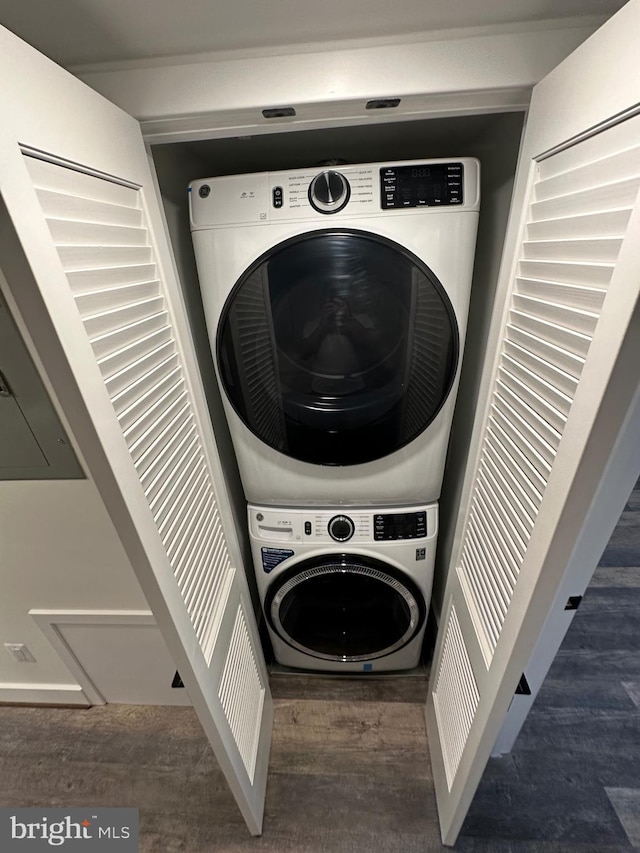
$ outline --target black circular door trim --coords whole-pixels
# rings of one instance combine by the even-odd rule
[[[298,563],[276,578],[268,590],[265,599],[264,608],[270,627],[289,646],[305,654],[318,659],[345,662],[367,661],[384,657],[400,650],[412,640],[423,626],[426,616],[426,607],[423,595],[414,581],[401,571],[383,561],[357,554],[338,553],[309,558]],[[399,637],[385,647],[362,654],[345,654],[325,653],[299,642],[287,632],[280,618],[280,609],[287,596],[303,583],[316,579],[337,574],[352,574],[387,585],[391,593],[399,597],[403,601],[409,615],[407,627]]]
[[[307,231],[276,244],[264,252],[250,264],[238,279],[225,300],[218,323],[216,338],[216,361],[224,393],[235,413],[251,433],[268,446],[286,456],[300,461],[329,466],[342,466],[363,464],[383,458],[403,448],[414,440],[431,425],[448,399],[458,371],[460,352],[460,336],[455,312],[445,288],[427,264],[407,248],[388,238],[373,232],[348,228],[327,228]],[[417,268],[435,291],[449,322],[451,352],[449,365],[437,404],[431,409],[425,419],[412,422],[405,437],[399,439],[389,448],[376,449],[364,458],[351,460],[349,452],[345,452],[345,459],[339,460],[306,458],[304,449],[288,447],[286,418],[281,397],[275,403],[273,398],[280,394],[278,372],[272,367],[271,386],[263,391],[262,399],[257,404],[264,425],[261,433],[252,422],[247,410],[246,401],[240,396],[240,404],[228,388],[234,384],[229,378],[231,370],[238,369],[230,366],[231,359],[224,355],[224,331],[237,295],[263,264],[296,244],[329,237],[354,237],[384,246],[400,255]],[[271,305],[265,302],[263,308],[262,333],[269,336],[270,356],[275,365],[277,344],[273,328]],[[411,350],[408,357],[412,367],[420,362],[416,350]],[[322,404],[318,403],[318,412],[322,412]]]

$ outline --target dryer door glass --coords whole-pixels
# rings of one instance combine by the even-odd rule
[[[421,628],[425,617],[424,599],[414,583],[406,576],[381,561],[354,555],[331,555],[304,561],[276,580],[267,597],[265,605],[267,616],[274,631],[291,646],[307,654],[326,660],[355,661],[379,658],[398,650],[408,643]]]
[[[364,232],[332,229],[313,232],[282,243],[259,259],[239,280],[226,303],[218,333],[218,367],[227,396],[245,425],[267,445],[299,460],[326,465],[358,464],[384,457],[411,441],[431,423],[446,399],[454,379],[458,356],[458,333],[453,308],[440,282],[423,262],[394,242]]]

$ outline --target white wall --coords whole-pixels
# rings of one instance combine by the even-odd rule
[[[25,643],[36,658],[36,663],[17,663],[4,648],[0,648],[0,696],[7,702],[7,684],[35,685],[39,684],[60,685],[76,683],[27,612],[32,608],[55,609],[91,609],[148,610],[146,601],[92,480],[70,481],[5,481],[0,483],[0,540],[2,547],[0,562],[0,579],[3,593],[0,597],[0,643]]]
[[[148,605],[95,485],[91,479],[53,480],[0,481],[0,697],[0,701],[78,701],[78,684],[29,614],[30,609],[93,610],[148,610]],[[72,443],[73,439],[42,366],[14,309],[15,318],[36,365]],[[5,643],[26,644],[36,662],[18,663],[4,647]],[[10,306],[12,302],[4,277],[0,272],[0,284]]]

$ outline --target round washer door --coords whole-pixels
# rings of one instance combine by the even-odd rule
[[[218,327],[217,356],[220,376],[228,399],[249,430],[269,446],[300,461],[326,465],[350,465],[364,463],[387,456],[416,438],[435,418],[451,390],[458,363],[459,334],[453,308],[443,286],[426,264],[399,244],[375,234],[347,229],[329,229],[310,232],[283,242],[264,254],[241,276],[226,301]]]
[[[403,573],[381,561],[358,555],[335,554],[318,557],[303,561],[278,577],[269,589],[265,602],[266,615],[272,628],[282,640],[302,652],[320,659],[336,661],[359,661],[380,658],[401,649],[413,638],[423,625],[426,613],[424,598],[415,583]]]

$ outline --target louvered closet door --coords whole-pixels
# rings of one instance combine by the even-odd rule
[[[444,598],[427,709],[427,717],[443,841],[453,844],[514,692],[565,573],[573,549],[584,528],[595,490],[615,449],[640,378],[637,305],[640,288],[640,252],[637,247],[640,222],[640,116],[635,116],[524,162],[524,209],[515,256],[502,276],[504,300],[493,322],[494,360],[485,367],[485,396],[479,412]],[[539,130],[545,120],[533,107],[533,148],[553,136]]]
[[[229,785],[252,833],[261,832],[273,707],[230,503],[200,378],[181,293],[139,123],[0,26],[0,245],[1,283],[29,347],[52,389],[89,481],[75,481],[79,491],[99,492]],[[112,580],[106,576],[103,589],[88,592],[99,607]]]
[[[486,667],[490,668],[556,458],[603,307],[640,185],[640,119],[635,119],[543,161],[537,166],[528,218],[510,300],[464,537],[457,569]]]
[[[254,785],[268,688],[255,637],[249,626],[250,600],[237,581],[238,567],[231,558],[221,515],[216,486],[205,453],[202,436],[171,313],[157,267],[139,191],[121,183],[106,180],[32,156],[24,158],[82,323],[99,371],[131,459],[131,486],[142,489],[193,636],[194,655],[209,672],[208,701],[218,704],[249,786]]]

